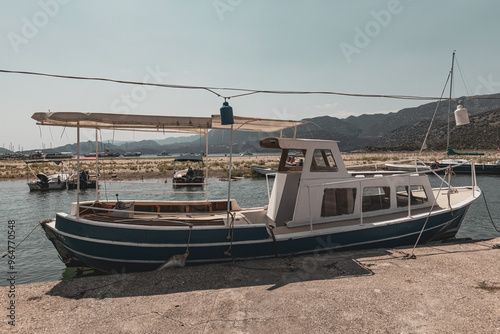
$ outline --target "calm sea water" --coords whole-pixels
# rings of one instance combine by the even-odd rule
[[[15,250],[15,257],[16,284],[50,281],[61,279],[65,276],[71,275],[59,259],[57,253],[52,244],[38,225],[39,221],[48,218],[54,218],[56,212],[68,212],[71,204],[76,198],[76,190],[69,190],[46,192],[30,192],[25,180],[0,182],[0,248],[1,252],[7,251],[8,241],[8,222],[15,220],[15,241],[17,245],[27,236],[26,240]],[[171,194],[164,192],[173,188],[170,183],[165,184],[163,179],[153,179],[140,182],[136,181],[133,186],[126,182],[119,182],[100,187],[102,192],[105,188],[108,192],[107,198],[111,200],[115,199],[115,194],[119,193],[120,199],[155,199],[200,200],[206,195],[192,192]],[[486,239],[500,237],[500,233],[494,229],[489,218],[483,197],[473,203],[457,236],[459,238]],[[263,206],[267,203],[267,188],[265,179],[242,179],[232,183],[231,197],[237,200],[241,207]],[[484,193],[490,210],[495,220],[496,225],[500,230],[500,198],[497,193],[500,186],[500,176],[478,176],[478,182]],[[210,199],[227,199],[227,182],[212,178],[209,181]],[[0,259],[0,286],[7,286],[8,257]],[[81,193],[81,200],[91,200],[95,198],[95,190],[86,190]],[[456,185],[470,185],[470,178],[465,176],[455,176]],[[124,192],[132,188],[134,192]],[[101,193],[101,199],[105,199],[105,195]],[[142,191],[139,195],[134,191]]]

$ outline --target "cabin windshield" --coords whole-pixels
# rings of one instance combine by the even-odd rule
[[[311,166],[310,171],[313,172],[337,172],[338,170],[335,160],[332,153],[330,149],[315,149]]]
[[[306,154],[306,150],[296,150],[282,149],[282,155],[280,160],[279,171],[302,171],[303,166],[304,162],[304,158]]]

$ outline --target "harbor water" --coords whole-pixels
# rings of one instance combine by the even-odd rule
[[[1,181],[0,204],[0,250],[7,253],[9,241],[14,241],[17,247],[10,258],[14,263],[9,263],[9,256],[3,257],[0,262],[0,286],[5,286],[9,283],[7,279],[14,268],[17,284],[58,280],[74,275],[73,271],[67,270],[59,258],[52,244],[46,237],[39,224],[41,220],[55,217],[55,212],[69,212],[71,204],[76,200],[76,190],[66,190],[46,192],[30,192],[24,179],[14,181]],[[494,222],[500,230],[500,198],[497,191],[500,187],[500,176],[481,176],[477,178],[484,195],[473,203],[456,238],[470,238],[475,240],[496,238],[500,235],[493,226],[489,213],[493,218]],[[173,200],[203,200],[205,196],[197,186],[192,189],[184,189],[172,194],[172,184],[162,179],[151,179],[139,181],[118,181],[102,184],[100,190],[100,199],[115,200],[118,193],[120,200],[154,199]],[[242,208],[261,206],[268,204],[268,188],[265,178],[259,179],[240,179],[232,183],[231,198],[236,199]],[[209,178],[209,199],[227,199],[227,181],[222,181],[216,178]],[[89,189],[81,192],[80,200],[92,200],[96,198],[96,189]],[[469,185],[471,177],[456,175],[455,185]],[[433,185],[439,185],[439,180],[433,180]],[[272,186],[271,178],[268,186]]]

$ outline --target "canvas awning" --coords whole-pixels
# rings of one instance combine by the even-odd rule
[[[230,125],[221,125],[221,120],[219,115],[207,117],[168,116],[152,115],[139,115],[123,114],[80,112],[36,112],[31,116],[40,125],[89,128],[121,130],[134,130],[154,132],[184,132],[205,133],[210,129],[230,129]],[[284,120],[269,119],[235,116],[233,127],[235,131],[270,132],[276,132],[288,128],[307,123],[302,121]]]

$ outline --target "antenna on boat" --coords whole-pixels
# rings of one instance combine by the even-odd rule
[[[452,64],[451,69],[449,73],[440,98],[437,102],[435,110],[427,131],[424,140],[420,149],[420,153],[427,148],[427,140],[433,123],[439,108],[440,103],[449,81],[450,81],[449,105],[447,119],[447,154],[450,155],[449,151],[458,154],[460,154],[453,151],[450,147],[450,120],[453,83],[453,74],[456,50],[454,50],[452,57]],[[469,124],[469,120],[468,113],[467,109],[462,106],[463,99],[458,101],[457,108],[454,113],[456,124],[458,126]]]
[[[450,124],[451,104],[452,94],[453,80],[453,76],[454,62],[455,54],[456,50],[454,50],[452,56],[452,61],[450,73],[450,86],[449,103],[447,125],[447,149],[449,148],[450,140]]]
[[[454,50],[452,57],[452,62],[450,74],[450,88],[449,105],[448,116],[447,139],[447,154],[449,155],[453,154],[464,155],[485,155],[482,153],[459,153],[454,151],[450,146],[450,124],[451,104],[452,96],[453,74],[455,58],[455,54],[456,50]],[[457,126],[465,125],[470,123],[469,120],[468,113],[467,109],[462,106],[463,100],[459,100],[458,103],[457,108],[454,112],[455,122]]]

